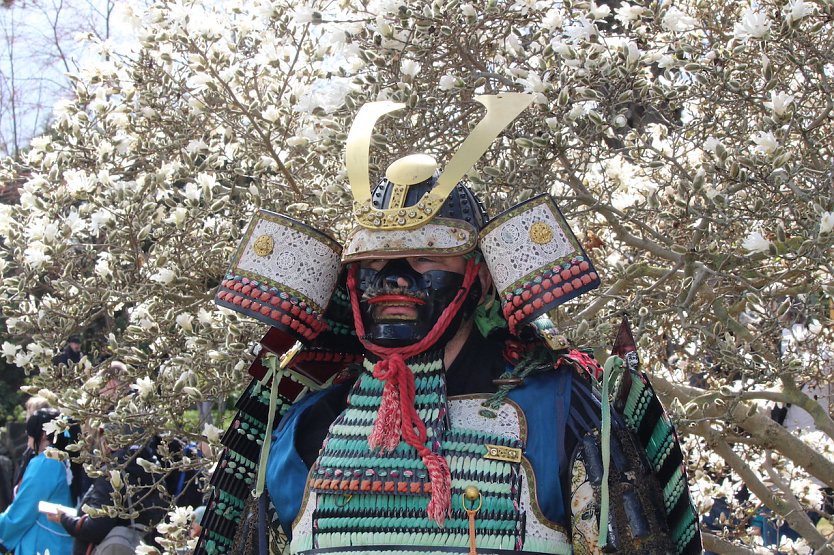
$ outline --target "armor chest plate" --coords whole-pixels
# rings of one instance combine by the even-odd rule
[[[402,442],[394,452],[387,454],[372,453],[367,446],[367,415],[350,407],[334,422],[321,456],[311,471],[307,486],[307,495],[300,514],[293,526],[292,553],[311,555],[321,553],[468,553],[470,539],[469,518],[463,506],[463,492],[469,486],[479,491],[481,507],[474,517],[477,553],[490,554],[526,552],[555,554],[571,552],[565,529],[545,519],[538,508],[533,470],[523,455],[527,424],[521,409],[510,401],[505,402],[494,419],[479,414],[486,396],[467,396],[448,399],[448,420],[444,430],[436,430],[439,449],[449,464],[452,481],[451,511],[442,529],[425,515],[431,489],[425,468],[413,448]],[[352,395],[352,405],[363,400]],[[431,413],[423,422],[432,423]]]

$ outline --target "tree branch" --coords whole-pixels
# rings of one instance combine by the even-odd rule
[[[724,555],[755,555],[756,551],[731,542],[721,538],[714,534],[706,532],[701,532],[703,549]]]
[[[718,420],[739,426],[758,441],[760,447],[777,451],[829,486],[834,488],[834,463],[792,434],[767,416],[758,413],[756,408],[742,402],[729,407],[724,403],[701,402],[690,418],[694,420]],[[709,392],[699,388],[672,383],[658,376],[653,376],[652,383],[666,405],[675,397],[685,404],[699,397],[706,401]]]
[[[768,507],[784,518],[792,528],[802,535],[815,550],[818,555],[834,555],[834,548],[828,544],[826,539],[815,527],[806,513],[792,505],[790,501],[780,498],[773,494],[744,460],[725,442],[720,433],[711,428],[705,422],[701,422],[696,425],[698,432],[707,442],[739,475],[750,490],[755,495]]]

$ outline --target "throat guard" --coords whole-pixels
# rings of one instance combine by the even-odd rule
[[[366,331],[364,339],[382,347],[397,347],[413,344],[426,337],[439,320],[442,313],[452,302],[460,290],[464,280],[464,274],[436,269],[419,274],[405,259],[390,260],[381,270],[359,268],[357,288],[360,298],[361,315]],[[444,345],[456,332],[462,320],[471,315],[481,295],[480,281],[476,280],[468,291],[467,298],[444,333],[434,346]]]

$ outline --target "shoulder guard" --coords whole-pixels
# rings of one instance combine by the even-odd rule
[[[237,412],[221,440],[224,449],[211,480],[211,494],[203,520],[203,530],[194,551],[194,555],[230,553],[239,538],[242,515],[256,483],[262,446],[266,438],[269,415],[271,390],[275,391],[275,423],[296,403],[309,393],[350,378],[348,366],[362,359],[356,355],[312,346],[304,349],[294,358],[290,368],[273,376],[269,374],[264,359],[271,354],[279,355],[289,346],[278,329],[272,328],[260,342],[261,349],[248,371],[254,378],[236,403]]]
[[[585,541],[590,552],[600,549],[606,552],[695,554],[702,552],[697,515],[691,500],[682,450],[673,426],[645,373],[640,368],[636,347],[626,318],[620,328],[611,357],[602,368],[589,352],[570,348],[567,341],[546,318],[538,318],[533,326],[539,350],[546,346],[553,355],[553,367],[570,366],[582,386],[572,395],[586,398],[585,403],[573,403],[584,407],[584,430],[578,429],[577,443],[569,460],[569,476],[572,502],[574,541],[581,546]],[[599,530],[600,520],[607,521],[606,530]]]
[[[647,375],[642,371],[628,320],[624,318],[615,341],[610,365],[614,371],[609,382],[613,382],[613,406],[615,411],[621,415],[624,425],[647,464],[649,472],[657,482],[662,492],[662,506],[671,536],[675,553],[688,555],[702,552],[697,513],[694,508],[689,490],[684,458],[678,437],[670,420],[652,386]]]

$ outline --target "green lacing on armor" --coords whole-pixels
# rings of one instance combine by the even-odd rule
[[[497,418],[497,412],[501,407],[510,391],[517,387],[522,383],[524,378],[537,371],[544,369],[552,368],[554,360],[552,351],[546,348],[537,348],[529,353],[512,369],[501,374],[499,380],[517,380],[517,383],[500,384],[498,390],[482,403],[483,408],[479,412],[480,415],[488,418]]]
[[[609,476],[611,447],[610,443],[611,427],[611,414],[609,388],[612,384],[612,375],[616,376],[623,372],[624,361],[616,356],[610,356],[604,365],[601,387],[601,453],[603,465],[603,475],[600,490],[600,519],[598,540],[597,547],[604,548],[607,544],[609,517],[609,487],[608,480]]]

